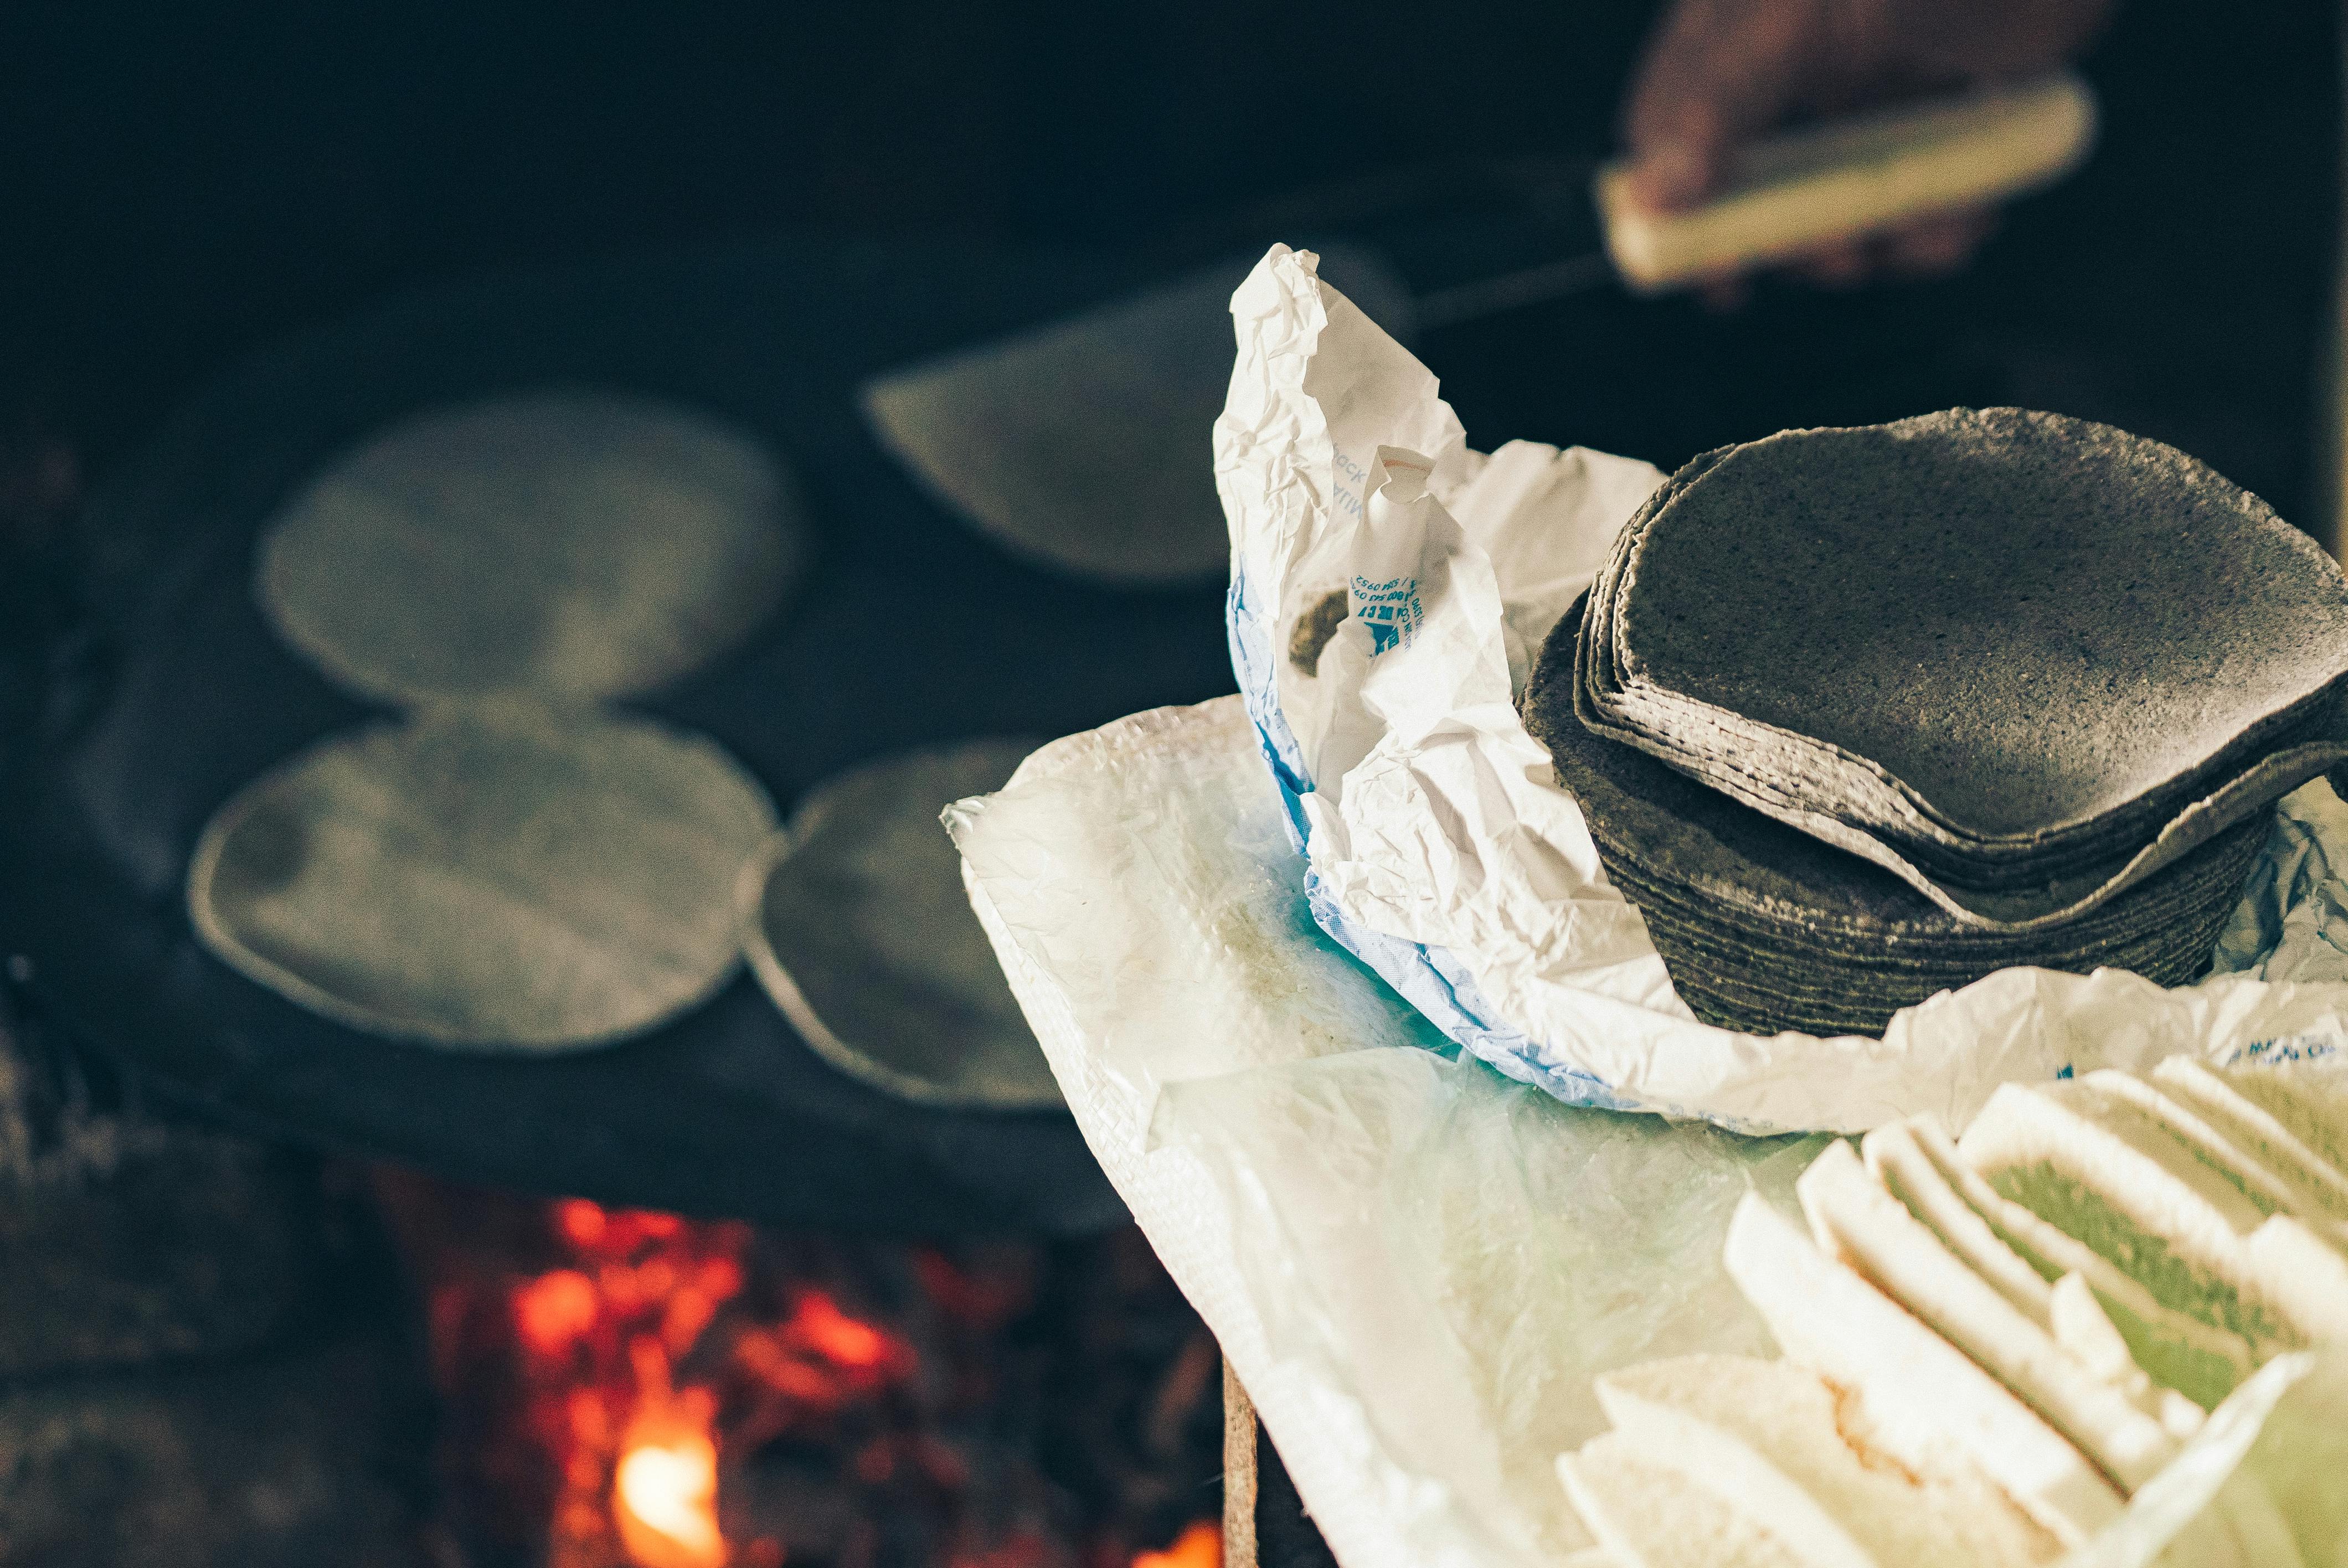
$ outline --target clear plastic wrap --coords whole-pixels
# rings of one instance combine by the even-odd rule
[[[1304,868],[1239,700],[1147,712],[1046,747],[1001,792],[949,812],[973,903],[1095,1153],[1240,1372],[1319,1525],[1347,1568],[1550,1564],[1585,1539],[1551,1471],[1555,1456],[1601,1430],[1591,1376],[1636,1360],[1697,1350],[1767,1353],[1767,1335],[1730,1286],[1718,1261],[1727,1216],[1750,1181],[1781,1195],[1818,1144],[1817,1139],[1744,1137],[1706,1125],[1569,1105],[1530,1091],[1455,1047],[1314,925],[1302,890]],[[2133,1030],[2132,1055],[2193,1050],[2220,1058],[2253,1044],[2322,1053],[2343,988],[2223,979],[2171,1015],[2152,1003],[2175,994],[2113,975],[2117,1000],[2103,1016],[2041,1013],[2105,1036]],[[2308,868],[2338,855],[2342,810],[2321,785],[2290,802],[2241,918],[2305,934],[2308,951],[2340,952],[2339,883]],[[2176,1521],[2203,1511],[2192,1479],[2232,1465],[2216,1422],[2090,1562],[2149,1563]],[[2247,1394],[2238,1418],[2255,1432],[2260,1416]]]

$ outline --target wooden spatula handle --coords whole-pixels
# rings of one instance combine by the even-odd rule
[[[1650,212],[1629,197],[1627,165],[1610,164],[1596,178],[1597,202],[1607,230],[1607,249],[1621,277],[1634,289],[1652,292],[1802,253],[1838,237],[1883,230],[1919,216],[1994,201],[2054,181],[2078,165],[2093,144],[2096,118],[2095,97],[2083,79],[2069,73],[1800,131],[1756,144],[1738,155],[1723,192],[1700,207],[1671,213]]]

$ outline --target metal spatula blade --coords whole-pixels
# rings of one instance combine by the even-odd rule
[[[1008,550],[1052,569],[1107,582],[1144,588],[1220,576],[1228,561],[1227,532],[1211,478],[1210,436],[1228,387],[1234,347],[1228,300],[1251,267],[1237,261],[1051,325],[885,374],[863,387],[863,411],[880,440],[934,497]],[[1792,254],[1833,235],[1891,226],[1907,216],[1998,199],[2061,177],[2085,155],[2095,128],[2093,95],[2075,76],[2062,76],[1792,134],[1748,149],[1717,200],[1692,211],[1656,215],[1630,203],[1620,168],[1600,171],[1596,190],[1608,253],[1576,256],[1418,295],[1378,252],[1352,246],[1322,246],[1322,276],[1400,340],[1622,280],[1651,292],[1743,263]]]
[[[1051,569],[1128,586],[1166,585],[1221,576],[1230,548],[1210,463],[1210,428],[1223,406],[1234,354],[1230,300],[1253,260],[1212,266],[1150,292],[1033,331],[890,373],[867,383],[860,395],[866,418],[886,446],[933,496],[1009,551]],[[1346,247],[1323,249],[1322,274],[1392,333],[1411,336],[1409,291],[1379,259]]]

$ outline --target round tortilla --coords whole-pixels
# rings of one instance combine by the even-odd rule
[[[907,753],[853,770],[818,786],[793,812],[787,833],[743,872],[741,892],[742,938],[755,971],[797,1030],[825,1059],[851,1077],[910,1101],[943,1107],[1022,1110],[1060,1106],[1060,1092],[964,892],[958,853],[939,818],[942,809],[960,798],[1000,789],[1037,742],[986,740]]]
[[[788,474],[751,441],[697,414],[638,398],[579,391],[553,391],[428,412],[386,430],[344,456],[294,496],[268,528],[260,548],[256,593],[280,634],[341,682],[365,694],[407,702],[527,693],[576,702],[652,691],[697,666],[744,635],[772,610],[808,554],[807,531]]]
[[[737,961],[729,895],[740,865],[775,831],[774,811],[757,782],[715,743],[646,722],[552,713],[517,704],[469,706],[328,739],[240,791],[205,826],[188,875],[188,907],[201,938],[227,963],[305,1008],[366,1032],[454,1049],[543,1053],[597,1046],[644,1032],[698,1004],[717,990]]]
[[[2181,809],[2319,724],[2348,674],[2348,580],[2319,548],[2247,492],[2174,448],[2106,426],[2031,411],[1957,409],[1879,426],[1790,432],[1702,456],[1676,474],[1627,530],[1593,595],[1591,697],[1617,722],[1703,762],[1781,774],[1790,797],[1859,828],[1943,856],[1942,880],[1961,880],[1973,861],[1985,886],[2030,884],[2067,846],[2077,862],[2126,856]]]
[[[1888,871],[1729,798],[1634,748],[1592,733],[1575,713],[1571,680],[1580,610],[1570,610],[1546,640],[1523,703],[1528,732],[1550,751],[1556,782],[1579,805],[1610,878],[1641,911],[1681,998],[1705,1021],[1753,1033],[1879,1034],[1894,1012],[2007,967],[2030,966],[2079,972],[2118,966],[2169,985],[2199,978],[2267,832],[2262,816],[2235,823],[2160,871],[2079,915],[2018,931],[1985,927],[1954,915]]]

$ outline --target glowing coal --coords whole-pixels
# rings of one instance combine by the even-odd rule
[[[449,1533],[492,1561],[555,1568],[1218,1568],[1220,1434],[1215,1347],[1136,1231],[1078,1243],[904,1244],[469,1192],[384,1173],[377,1184],[425,1291],[451,1498]]]
[[[641,1416],[629,1427],[615,1470],[613,1509],[621,1541],[631,1561],[641,1568],[725,1568],[728,1556],[716,1515],[717,1450],[708,1426],[707,1400],[685,1399],[671,1408]]]

